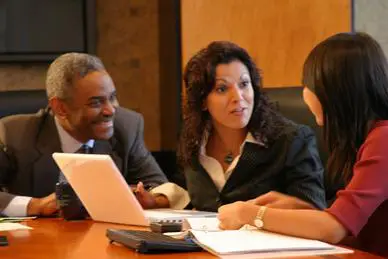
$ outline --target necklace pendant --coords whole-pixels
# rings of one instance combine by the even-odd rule
[[[233,161],[233,156],[232,152],[229,152],[224,158],[224,162],[228,164],[231,164]]]

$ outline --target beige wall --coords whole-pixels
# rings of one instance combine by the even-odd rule
[[[343,31],[350,31],[351,25],[351,0],[218,0],[182,0],[182,45],[183,65],[187,63],[188,59],[196,52],[210,42],[216,40],[230,40],[247,49],[263,71],[264,85],[274,87],[300,85],[301,71],[303,62],[308,53],[316,43],[335,33]]]

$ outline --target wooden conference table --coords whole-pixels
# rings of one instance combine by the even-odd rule
[[[154,259],[165,258],[186,258],[190,259],[205,258],[217,258],[206,252],[147,255],[139,254],[123,246],[115,244],[110,244],[105,234],[107,228],[142,229],[129,226],[101,223],[95,223],[90,220],[69,222],[59,219],[40,219],[29,221],[22,223],[34,228],[31,230],[18,230],[14,231],[0,232],[0,235],[6,235],[10,245],[5,247],[0,247],[0,259],[46,259],[50,258],[55,259],[84,259],[119,259],[138,258],[142,259],[150,258]],[[360,251],[351,254],[305,257],[302,258],[318,258],[337,259],[341,258],[352,259],[374,259],[379,257]]]

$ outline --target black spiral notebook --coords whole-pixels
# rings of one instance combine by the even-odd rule
[[[181,240],[177,239],[158,233],[146,231],[133,230],[107,229],[106,235],[110,240],[111,243],[116,242],[134,250],[140,253],[160,253],[183,252],[191,252],[202,251],[202,248],[190,240]]]

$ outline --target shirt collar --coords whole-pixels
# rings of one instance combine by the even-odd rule
[[[80,149],[81,145],[86,145],[90,147],[91,149],[92,147],[93,149],[95,140],[93,139],[88,140],[86,143],[82,143],[72,137],[60,124],[57,118],[54,115],[55,122],[58,132],[62,150],[62,152],[67,153],[73,153]]]
[[[253,136],[249,131],[244,141],[240,146],[240,155],[246,143],[247,142],[255,144],[262,146],[266,146],[265,145],[262,140],[258,140],[255,138]],[[209,132],[207,131],[205,131],[203,136],[202,138],[199,154],[203,156],[206,156],[206,147],[208,140],[209,136]]]

